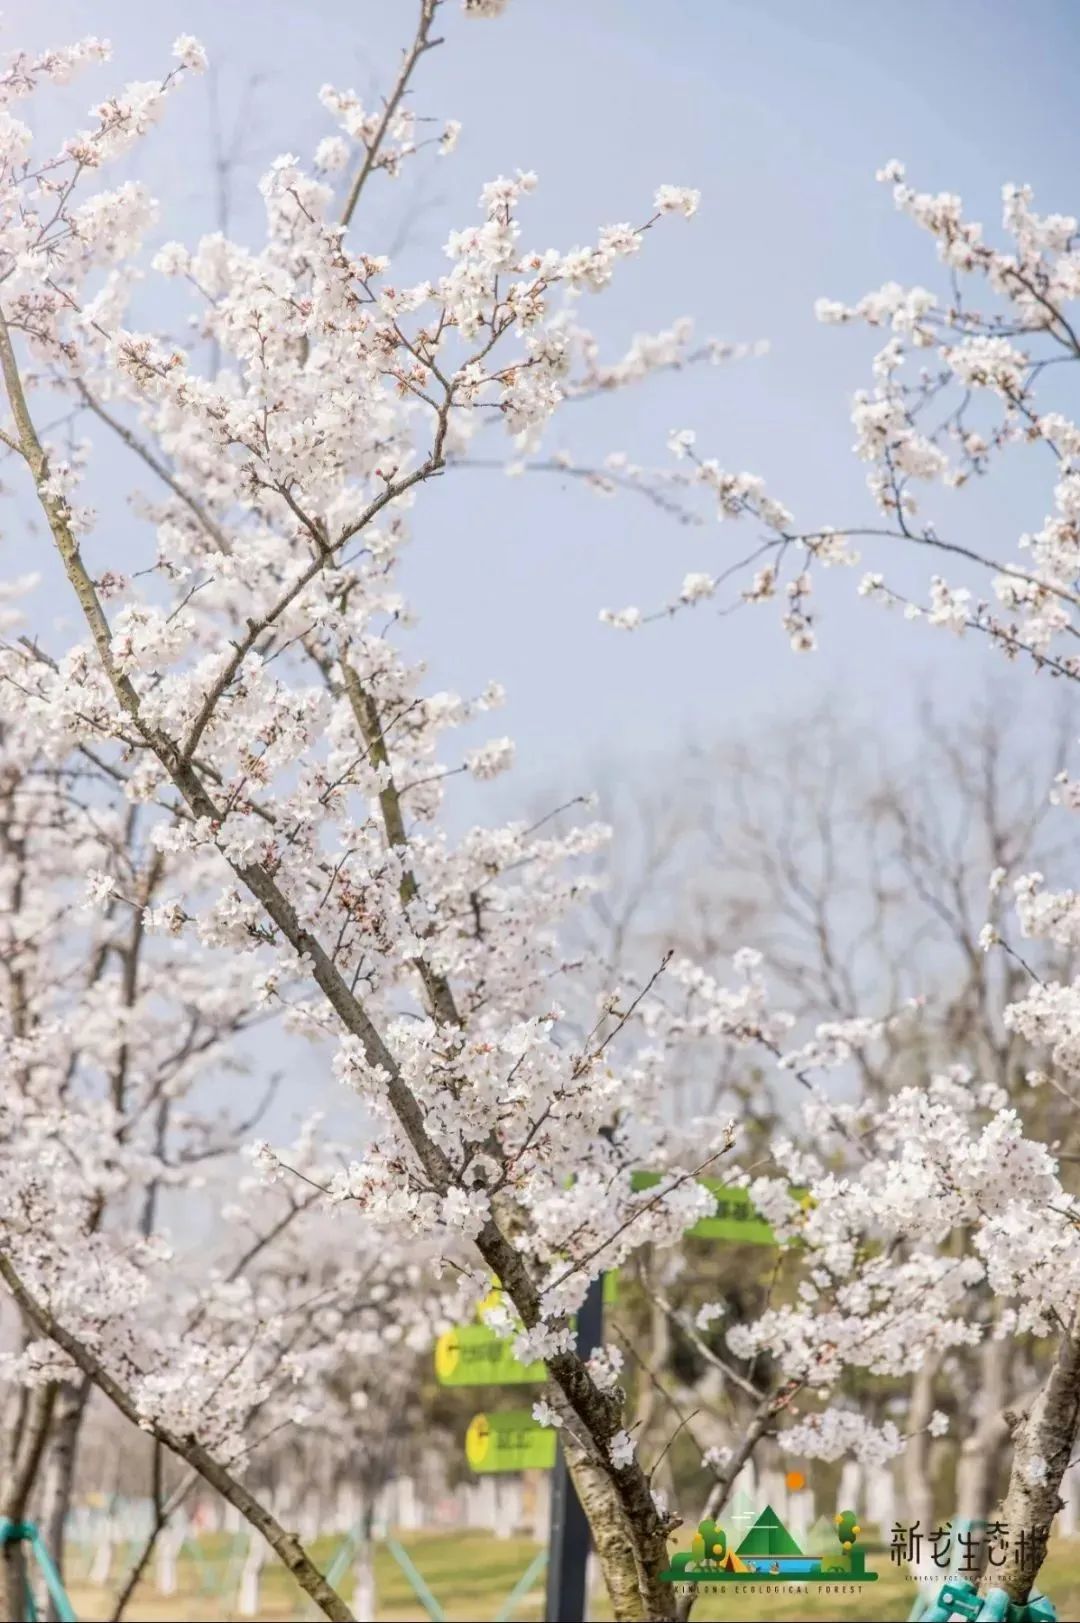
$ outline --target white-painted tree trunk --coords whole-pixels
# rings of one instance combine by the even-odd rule
[[[157,1546],[156,1577],[158,1593],[164,1596],[176,1594],[178,1587],[178,1558],[188,1533],[186,1521],[182,1519],[166,1526],[160,1535]]]
[[[108,1582],[113,1560],[113,1528],[110,1520],[105,1520],[102,1524],[89,1576],[90,1584],[103,1585]]]
[[[865,1491],[865,1508],[862,1512],[868,1524],[878,1528],[884,1543],[889,1544],[892,1528],[896,1522],[896,1498],[894,1477],[889,1469],[882,1467],[868,1474]]]
[[[414,1531],[421,1525],[418,1500],[414,1480],[410,1477],[402,1477],[397,1482],[398,1492],[397,1520],[401,1530]]]
[[[249,1540],[246,1557],[240,1577],[237,1602],[237,1610],[241,1616],[254,1618],[258,1616],[262,1568],[265,1562],[266,1550],[265,1542],[253,1533]]]
[[[310,1544],[318,1537],[324,1526],[322,1507],[319,1496],[313,1493],[309,1493],[304,1496],[299,1522],[300,1535],[303,1542]]]
[[[376,1623],[376,1592],[374,1562],[374,1543],[369,1537],[360,1541],[354,1563],[354,1589],[352,1607],[357,1623]]]
[[[858,1461],[846,1461],[841,1470],[836,1509],[837,1513],[850,1509],[858,1512],[863,1489],[864,1470]]]
[[[518,1524],[520,1504],[520,1487],[516,1480],[511,1479],[495,1478],[496,1486],[494,1500],[493,1526],[495,1537],[501,1540],[510,1538]]]

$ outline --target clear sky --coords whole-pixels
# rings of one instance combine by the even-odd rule
[[[959,190],[994,225],[1002,181],[1030,179],[1047,208],[1077,207],[1075,81],[1080,11],[1070,0],[908,0],[902,8],[832,0],[513,0],[497,23],[467,22],[447,0],[444,47],[426,60],[417,82],[416,109],[465,124],[458,156],[427,168],[422,182],[382,183],[355,225],[355,241],[378,252],[407,224],[398,264],[411,275],[439,270],[447,227],[472,219],[480,182],[515,165],[537,169],[542,185],[527,209],[525,237],[541,246],[591,240],[600,222],[643,218],[654,187],[663,180],[702,188],[699,218],[669,221],[608,293],[587,308],[616,354],[633,333],[689,313],[701,335],[771,340],[769,357],[657,382],[577,411],[551,442],[602,453],[623,445],[643,461],[663,460],[670,427],[695,426],[702,452],[762,473],[801,520],[844,524],[865,511],[862,471],[849,455],[848,397],[868,376],[864,338],[814,324],[815,296],[854,296],[890,277],[933,280],[933,251],[872,178],[880,161],[904,157],[914,184]],[[506,720],[529,778],[564,777],[596,753],[645,755],[689,729],[704,736],[750,713],[764,719],[813,688],[856,691],[896,723],[914,685],[977,681],[978,660],[854,600],[854,577],[836,579],[814,668],[789,654],[772,607],[721,619],[710,606],[629,639],[598,625],[599,607],[663,602],[690,568],[719,568],[748,537],[731,525],[686,532],[631,497],[605,502],[551,477],[517,481],[465,471],[426,497],[407,574],[438,682],[470,689],[496,676],[511,694]],[[385,81],[413,21],[413,0],[33,0],[5,8],[9,43],[49,44],[92,30],[113,40],[117,60],[67,91],[68,125],[116,78],[152,77],[179,31],[198,33],[216,63],[227,138],[248,81],[234,191],[234,228],[241,237],[257,229],[256,177],[268,158],[287,149],[306,155],[330,126],[315,96],[327,79],[370,94]],[[138,156],[138,172],[166,202],[161,237],[191,237],[214,223],[207,83],[193,79]],[[1043,490],[1020,481],[1011,499],[964,499],[956,524],[991,524],[998,554],[1042,516]],[[41,543],[8,531],[9,565],[22,569]]]
[[[550,443],[600,455],[623,446],[642,461],[663,461],[670,428],[694,426],[701,450],[728,467],[756,470],[806,524],[850,523],[867,513],[862,470],[850,455],[849,395],[869,380],[867,337],[816,326],[811,309],[817,295],[852,298],[888,279],[935,282],[933,250],[874,181],[874,169],[893,156],[905,159],[914,185],[958,191],[996,229],[1002,181],[1030,180],[1046,209],[1076,210],[1078,6],[1070,0],[906,0],[903,6],[824,0],[516,0],[498,22],[470,22],[447,0],[444,47],[427,59],[417,79],[416,110],[465,125],[458,155],[369,192],[352,240],[377,253],[398,237],[401,275],[438,274],[447,229],[472,221],[481,182],[517,166],[537,169],[542,185],[527,206],[524,237],[539,247],[592,241],[599,224],[645,217],[654,188],[665,180],[702,189],[699,217],[669,222],[589,309],[615,358],[633,334],[690,314],[700,335],[771,342],[768,357],[658,380],[619,398],[577,408]],[[959,704],[987,672],[982,653],[894,619],[853,596],[857,576],[844,572],[832,585],[815,661],[790,654],[773,606],[721,618],[709,605],[630,638],[600,626],[599,608],[666,600],[689,569],[719,570],[749,538],[732,526],[685,531],[631,496],[605,502],[562,480],[462,473],[425,492],[407,572],[436,683],[471,692],[496,677],[510,692],[503,727],[518,739],[521,773],[496,791],[503,808],[549,782],[587,788],[597,758],[641,765],[689,733],[705,739],[800,708],[808,694],[852,694],[903,742],[909,735],[911,698],[928,687]],[[414,0],[15,0],[3,13],[11,46],[55,44],[91,31],[113,40],[116,60],[66,91],[53,133],[67,131],[113,82],[159,74],[178,32],[197,33],[215,65],[227,139],[245,89],[231,225],[241,239],[258,230],[257,175],[281,151],[306,155],[331,127],[315,97],[326,80],[371,96],[387,79],[413,24]],[[136,158],[136,172],[165,202],[160,238],[191,238],[216,225],[207,81],[191,80]],[[961,540],[975,531],[999,557],[1042,518],[1046,491],[1022,470],[1013,487],[933,509]],[[7,523],[0,558],[5,573],[39,564],[44,540]],[[132,561],[135,532],[110,530],[106,539]]]

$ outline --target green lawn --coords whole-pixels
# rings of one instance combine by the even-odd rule
[[[401,1541],[450,1620],[497,1619],[512,1589],[539,1547],[525,1538],[499,1540],[476,1532],[405,1536]],[[900,1620],[908,1617],[916,1587],[902,1578],[885,1553],[869,1548],[869,1563],[881,1576],[850,1595],[808,1592],[789,1595],[720,1591],[701,1599],[693,1615],[703,1620],[730,1619],[776,1623],[800,1619]],[[229,1537],[215,1534],[199,1540],[199,1561],[185,1554],[179,1564],[180,1591],[172,1597],[159,1597],[152,1579],[141,1588],[127,1614],[129,1619],[182,1623],[234,1619],[237,1585],[235,1566],[227,1595],[215,1592],[228,1573]],[[1057,1607],[1059,1619],[1080,1619],[1080,1540],[1054,1542],[1042,1581]],[[375,1558],[379,1617],[387,1623],[425,1618],[423,1609],[389,1552],[380,1548]],[[315,1617],[282,1567],[270,1562],[263,1569],[259,1618],[270,1621]],[[73,1580],[70,1593],[79,1618],[85,1623],[106,1618],[109,1592]],[[542,1576],[537,1586],[513,1614],[522,1623],[543,1618]],[[325,1571],[341,1540],[329,1537],[316,1541],[312,1552]],[[604,1598],[595,1596],[594,1618],[610,1617]],[[340,1586],[347,1600],[351,1595],[350,1576]]]

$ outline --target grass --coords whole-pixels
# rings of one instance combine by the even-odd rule
[[[400,1540],[450,1620],[495,1620],[540,1546],[526,1538],[499,1539],[474,1531],[459,1533],[407,1534]],[[786,1623],[786,1619],[899,1620],[907,1618],[918,1590],[889,1561],[888,1553],[868,1547],[869,1562],[880,1578],[848,1595],[813,1591],[785,1594],[779,1585],[769,1594],[740,1585],[703,1597],[694,1608],[695,1620],[741,1619],[751,1623]],[[178,1593],[167,1597],[157,1595],[153,1576],[140,1587],[126,1615],[133,1622],[186,1623],[236,1619],[237,1562],[228,1563],[233,1541],[225,1533],[200,1537],[197,1559],[185,1550],[178,1563]],[[1080,1619],[1080,1539],[1054,1541],[1041,1580],[1062,1619]],[[379,1619],[387,1623],[424,1619],[424,1610],[388,1549],[378,1548],[375,1561]],[[280,1565],[268,1561],[262,1572],[259,1619],[274,1623],[317,1616]],[[104,1620],[124,1563],[117,1557],[110,1589],[72,1581],[71,1598],[81,1623]],[[543,1576],[513,1615],[523,1623],[543,1617]],[[312,1553],[325,1571],[342,1540],[332,1537],[315,1540]],[[610,1618],[606,1597],[595,1596],[593,1618]],[[346,1599],[351,1598],[351,1574],[339,1585]],[[217,1592],[224,1579],[230,1583],[224,1596]]]

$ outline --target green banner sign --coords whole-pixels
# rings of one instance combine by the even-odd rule
[[[511,1343],[482,1324],[464,1326],[447,1332],[438,1338],[435,1350],[435,1368],[437,1380],[441,1385],[453,1387],[542,1383],[548,1378],[546,1368],[542,1361],[524,1365],[515,1358]]]
[[[530,1469],[551,1469],[555,1463],[557,1440],[555,1428],[541,1427],[527,1410],[475,1415],[468,1428],[465,1441],[467,1461],[472,1470],[479,1474]]]
[[[754,1209],[747,1188],[728,1186],[715,1179],[704,1177],[698,1181],[714,1195],[716,1203],[714,1215],[704,1218],[687,1231],[689,1237],[730,1241],[738,1243],[772,1245],[776,1243],[774,1232],[766,1220]],[[632,1175],[632,1189],[645,1190],[660,1184],[667,1175],[650,1172],[639,1172]],[[797,1196],[801,1191],[791,1191]]]

